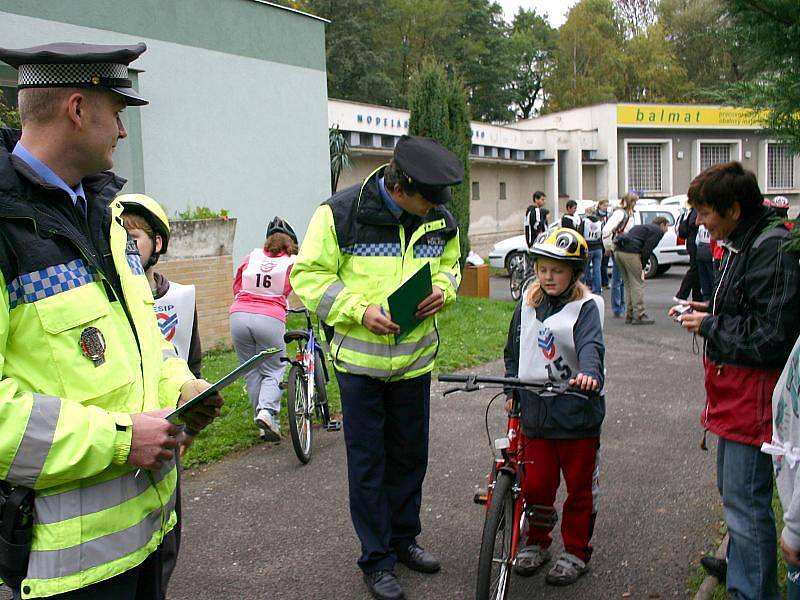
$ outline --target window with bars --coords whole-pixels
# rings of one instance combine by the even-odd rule
[[[662,144],[634,143],[628,145],[627,167],[628,171],[628,189],[643,192],[662,192]]]
[[[472,201],[476,201],[480,200],[480,188],[479,181],[472,181],[471,183],[472,195]]]
[[[501,200],[505,200],[507,199],[506,192],[506,182],[499,182],[499,199]]]
[[[722,143],[700,143],[700,172],[716,164],[727,162],[731,161],[731,148],[730,144]]]
[[[788,145],[784,144],[769,143],[767,146],[767,189],[790,189],[794,188],[794,158]]]

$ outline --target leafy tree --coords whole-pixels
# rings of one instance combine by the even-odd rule
[[[0,127],[5,127],[17,129],[21,129],[21,124],[18,110],[11,108],[5,101],[4,95],[2,90],[0,90]]]
[[[624,54],[625,74],[625,84],[621,100],[632,102],[681,102],[691,87],[684,67],[679,63],[672,47],[665,42],[665,34],[663,26],[657,23],[650,26],[647,30],[633,37],[626,42]]]
[[[426,61],[412,77],[409,97],[410,113],[409,132],[414,135],[422,135],[434,138],[457,155],[464,168],[464,178],[463,183],[453,188],[453,198],[448,206],[458,223],[460,234],[461,260],[462,266],[469,252],[470,190],[469,167],[469,156],[472,134],[470,123],[470,116],[463,85],[459,78],[447,74],[443,66],[433,61]]]
[[[552,73],[544,80],[548,96],[546,107],[547,111],[557,111],[599,103],[616,101],[624,83],[622,26],[617,17],[611,0],[582,0],[570,10],[567,19],[558,32]]]
[[[513,20],[510,43],[511,49],[511,62],[517,68],[511,83],[512,103],[518,117],[527,120],[535,115],[537,105],[543,100],[543,81],[550,72],[554,48],[555,32],[543,17],[534,10],[527,10],[520,8]]]
[[[628,37],[634,37],[647,31],[650,27],[656,23],[657,17],[657,10],[658,0],[614,0],[616,11],[624,27]]]
[[[339,178],[343,170],[351,167],[350,150],[350,145],[348,141],[337,125],[329,129],[329,145],[330,161],[331,183],[331,193],[337,192]]]
[[[514,114],[510,107],[513,101],[511,85],[516,68],[511,50],[510,29],[504,20],[500,4],[486,0],[467,0],[463,19],[441,57],[461,76],[464,82],[471,112],[474,118],[486,121],[504,122],[512,119]]]
[[[721,92],[715,95],[717,101],[726,101],[734,105],[751,107],[768,111],[767,128],[773,135],[789,144],[795,152],[800,152],[800,77],[800,3],[796,0],[727,0],[725,15],[730,21],[730,36],[735,46],[747,49],[748,57],[747,69],[758,76],[724,85]]]
[[[708,90],[730,82],[741,80],[745,75],[743,68],[748,52],[740,49],[730,40],[729,23],[725,14],[723,0],[661,0],[658,9],[659,21],[664,28],[667,42],[671,45],[678,61],[686,72],[690,83],[690,88],[687,92],[686,101],[709,101],[708,97],[704,97],[703,90]]]

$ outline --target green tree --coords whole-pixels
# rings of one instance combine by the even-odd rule
[[[17,129],[21,129],[21,124],[18,110],[11,108],[5,101],[4,95],[2,90],[0,90],[0,127],[5,127]]]
[[[621,22],[628,37],[634,37],[647,31],[657,20],[657,10],[658,0],[614,0],[616,11]]]
[[[424,135],[435,139],[455,153],[464,167],[464,178],[463,183],[453,188],[453,197],[448,207],[458,222],[460,233],[461,262],[462,266],[469,252],[470,189],[469,168],[469,155],[472,135],[469,111],[462,82],[454,75],[448,75],[443,66],[434,61],[426,61],[412,77],[409,98],[410,117],[409,132],[414,135]]]
[[[535,10],[527,10],[520,8],[513,20],[510,43],[511,51],[511,61],[515,68],[515,72],[511,85],[511,100],[517,116],[522,119],[528,119],[534,116],[538,105],[543,99],[543,82],[551,70],[555,39],[555,31],[541,15],[537,14]]]
[[[632,102],[678,102],[683,101],[691,86],[685,69],[678,61],[671,45],[665,43],[666,36],[662,25],[657,23],[648,27],[646,31],[636,35],[626,42],[624,51],[625,79],[623,94],[618,100]]]
[[[744,65],[748,52],[737,47],[730,38],[729,20],[725,14],[723,0],[661,0],[658,7],[659,22],[664,28],[667,41],[671,46],[679,63],[687,74],[691,86],[686,95],[686,101],[709,101],[704,95],[704,91],[732,82],[741,80],[746,75]]]
[[[721,91],[715,95],[715,100],[767,111],[768,117],[766,125],[771,134],[790,145],[794,152],[800,152],[800,2],[796,0],[727,0],[725,15],[730,24],[730,37],[735,46],[747,50],[748,57],[747,70],[755,76],[722,86]]]
[[[616,101],[624,83],[623,39],[622,26],[617,17],[611,0],[582,0],[570,10],[567,19],[558,32],[552,73],[546,78],[545,87],[547,94],[547,112],[558,111],[598,103]]]

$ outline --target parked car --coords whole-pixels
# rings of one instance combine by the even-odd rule
[[[667,271],[673,264],[688,264],[689,259],[684,242],[679,244],[675,230],[674,225],[682,210],[681,205],[662,205],[654,204],[637,205],[634,212],[634,224],[648,224],[658,216],[664,216],[669,224],[669,228],[655,250],[648,263],[645,273],[646,278],[652,278]],[[527,249],[524,235],[518,235],[497,242],[489,253],[489,265],[498,268],[505,268],[509,273],[514,266],[524,260],[524,255]],[[548,227],[553,228],[558,224],[554,223]]]

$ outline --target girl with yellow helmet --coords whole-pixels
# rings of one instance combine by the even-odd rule
[[[514,568],[519,575],[531,576],[551,559],[551,532],[558,520],[554,504],[562,473],[569,493],[562,509],[562,536],[565,548],[544,579],[550,585],[571,585],[587,572],[592,549],[590,542],[596,517],[599,470],[599,434],[605,413],[604,382],[603,302],[601,297],[592,295],[580,280],[588,257],[588,244],[578,232],[565,228],[557,228],[542,235],[532,248],[537,279],[524,291],[512,318],[504,355],[506,375],[528,381],[568,383],[577,391],[548,397],[524,390],[517,390],[523,428],[522,443],[523,465],[536,464],[536,469],[523,469],[521,482],[528,509],[528,530],[525,545],[520,551]],[[505,407],[511,410],[510,398]]]

